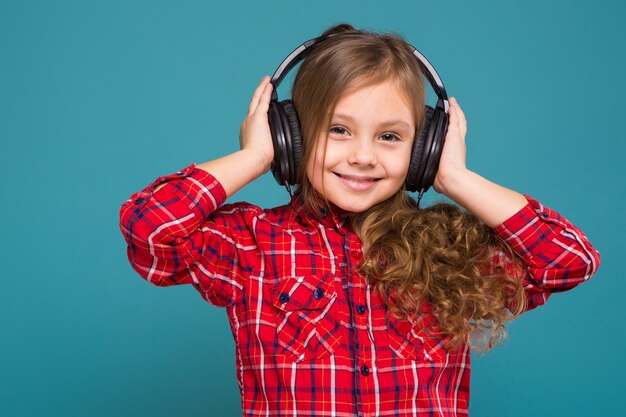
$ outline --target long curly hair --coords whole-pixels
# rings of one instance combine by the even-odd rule
[[[505,336],[504,323],[520,314],[525,309],[525,297],[521,282],[524,264],[508,245],[474,215],[451,204],[440,203],[419,210],[416,203],[402,188],[394,196],[362,213],[350,214],[349,221],[362,242],[364,259],[358,271],[386,301],[390,313],[401,319],[411,320],[423,312],[424,305],[430,306],[437,320],[429,332],[440,334],[448,349],[455,349],[467,342],[475,349],[489,349]],[[308,210],[319,215],[322,207],[332,210],[332,206],[314,188],[306,176],[306,163],[320,146],[325,146],[321,132],[328,127],[336,105],[342,95],[364,86],[373,85],[389,79],[395,80],[413,106],[417,134],[423,125],[425,109],[425,91],[421,68],[407,43],[399,35],[374,33],[355,29],[346,23],[326,30],[322,36],[330,35],[316,45],[303,61],[295,78],[292,93],[294,104],[297,109],[303,137],[303,162],[300,166],[300,185],[296,195]]]
[[[524,311],[525,297],[521,282],[523,263],[505,242],[475,216],[452,204],[438,203],[423,209],[417,209],[416,202],[405,193],[401,192],[368,211],[351,216],[351,223],[364,244],[364,260],[358,270],[385,299],[392,314],[404,320],[421,313],[422,303],[428,303],[437,317],[437,327],[429,331],[441,334],[448,348],[453,349],[468,341],[477,350],[489,349],[505,336],[504,323]]]

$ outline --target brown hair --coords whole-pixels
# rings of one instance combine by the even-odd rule
[[[500,265],[492,265],[492,259],[505,259],[517,268],[508,268],[508,272],[523,270],[522,261],[492,230],[473,215],[453,205],[440,203],[420,210],[414,200],[402,188],[394,196],[364,212],[351,215],[349,221],[363,243],[364,260],[358,271],[385,299],[391,313],[404,320],[421,313],[424,302],[430,305],[437,319],[436,329],[430,329],[445,338],[448,348],[456,348],[468,341],[476,348],[489,348],[505,334],[503,322],[523,312],[525,300],[519,273],[509,273]],[[297,109],[303,138],[303,159],[300,165],[300,185],[297,195],[307,209],[318,215],[322,207],[329,208],[329,204],[313,187],[307,177],[306,164],[319,146],[325,146],[319,139],[322,131],[328,128],[335,107],[341,96],[356,89],[389,80],[394,80],[413,108],[417,134],[423,124],[425,108],[425,92],[421,69],[409,46],[400,36],[393,34],[380,34],[354,29],[351,25],[343,24],[328,29],[322,36],[328,36],[313,47],[304,60],[296,76],[292,91],[294,105]]]

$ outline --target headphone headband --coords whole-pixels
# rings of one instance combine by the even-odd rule
[[[306,50],[326,37],[316,37],[305,42],[292,51],[283,61],[272,76],[270,82],[273,86],[272,95],[271,100],[277,100],[277,94],[276,90],[288,72],[304,58]]]
[[[273,86],[272,97],[270,98],[274,101],[278,100],[277,92],[276,90],[288,72],[306,56],[306,52],[312,47],[323,40],[336,35],[336,34],[327,36],[314,38],[303,43],[291,52],[283,61],[272,76],[270,81]],[[408,44],[421,66],[424,74],[438,97],[436,107],[447,113],[449,107],[448,98],[445,88],[441,79],[433,66],[422,53],[421,53],[413,46]]]

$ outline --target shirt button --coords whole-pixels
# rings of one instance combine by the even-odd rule
[[[178,171],[177,170],[176,175],[181,176],[185,174],[185,172],[181,170],[182,171]]]
[[[286,293],[281,293],[279,296],[279,301],[282,303],[286,303],[290,298],[288,294]]]
[[[370,373],[370,369],[365,365],[364,364],[361,368],[361,372],[364,376],[368,376]]]
[[[548,218],[548,214],[544,212],[542,212],[541,215],[543,218]]]
[[[356,308],[357,313],[362,315],[363,314],[365,313],[366,309],[365,305],[359,304]]]
[[[317,288],[314,293],[313,295],[314,297],[315,298],[319,300],[320,299],[324,296],[324,290],[320,288]]]
[[[140,197],[138,198],[134,201],[135,206],[136,205],[141,204],[144,200],[144,198],[142,197]]]

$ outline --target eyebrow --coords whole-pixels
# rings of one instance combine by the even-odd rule
[[[403,128],[410,129],[410,125],[404,121],[399,119],[395,120],[388,120],[381,123],[380,124],[381,127],[396,126],[405,127]],[[336,118],[345,120],[350,122],[354,122],[355,120],[354,118],[348,115],[340,114],[333,114],[332,119]]]

